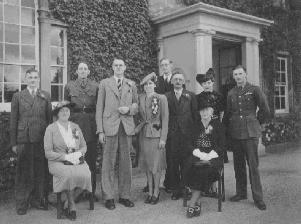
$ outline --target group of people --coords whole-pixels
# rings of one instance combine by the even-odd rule
[[[247,198],[246,160],[248,165],[253,198],[256,206],[262,210],[266,209],[263,197],[258,168],[258,159],[257,148],[260,135],[260,124],[268,117],[269,109],[263,93],[259,88],[247,82],[247,76],[245,68],[239,65],[233,69],[233,77],[237,85],[230,90],[226,100],[219,94],[213,90],[214,80],[214,71],[210,68],[206,74],[196,74],[196,80],[203,88],[203,92],[196,95],[185,88],[185,73],[181,68],[172,69],[172,63],[167,57],[160,60],[161,77],[153,73],[145,76],[139,83],[143,90],[139,96],[135,82],[125,77],[126,65],[122,59],[115,58],[112,64],[113,76],[102,80],[99,84],[87,78],[90,72],[86,63],[79,63],[77,70],[78,79],[65,84],[64,101],[60,102],[52,109],[50,95],[39,88],[39,72],[33,69],[27,71],[25,76],[27,88],[14,94],[11,105],[11,143],[13,151],[17,154],[16,193],[16,206],[17,214],[24,215],[30,206],[40,209],[47,209],[47,183],[48,171],[53,177],[53,192],[65,192],[64,215],[71,220],[76,220],[75,200],[83,196],[85,191],[90,192],[95,198],[96,176],[97,140],[102,144],[103,152],[101,172],[101,184],[105,207],[111,210],[116,208],[114,186],[117,164],[119,203],[127,207],[135,207],[130,198],[132,174],[130,151],[132,147],[132,137],[136,134],[139,144],[139,167],[145,172],[147,181],[145,203],[155,205],[160,201],[160,184],[163,178],[165,190],[171,193],[171,200],[178,200],[186,189],[190,189],[192,194],[186,214],[189,218],[199,216],[201,212],[200,198],[203,192],[208,192],[214,185],[218,178],[218,167],[223,163],[226,153],[225,129],[231,139],[231,148],[233,152],[236,183],[236,195],[230,198],[231,201],[239,201]]]

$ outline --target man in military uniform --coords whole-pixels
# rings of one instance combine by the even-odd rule
[[[236,202],[247,198],[247,185],[246,162],[247,161],[249,168],[249,175],[253,198],[256,207],[261,210],[265,210],[266,206],[263,200],[262,188],[258,168],[259,164],[258,157],[258,142],[261,135],[261,123],[263,123],[269,115],[270,111],[264,95],[258,86],[254,86],[247,82],[247,77],[246,70],[243,66],[239,65],[233,70],[233,77],[236,82],[236,86],[231,90],[229,92],[227,98],[227,111],[229,119],[229,126],[230,134],[233,140],[232,145],[233,149],[234,167],[236,182],[236,195],[230,198],[230,201]]]
[[[48,210],[46,197],[47,195],[47,175],[48,171],[43,144],[43,139],[46,127],[48,126],[52,119],[50,94],[42,90],[38,89],[40,80],[38,71],[31,69],[26,71],[25,78],[27,84],[27,88],[14,94],[11,103],[10,132],[10,136],[12,149],[17,155],[16,183],[15,184],[17,214],[22,215],[26,214],[29,206],[39,209]]]
[[[92,175],[92,193],[95,198],[96,180],[96,169],[97,147],[97,139],[95,117],[96,106],[98,90],[98,83],[86,77],[90,74],[87,64],[82,62],[78,66],[78,68],[76,72],[79,77],[75,80],[71,81],[66,84],[65,89],[64,98],[74,104],[73,108],[71,112],[70,120],[78,124],[82,130],[84,138],[87,144],[87,152],[85,155],[85,159],[89,166]]]

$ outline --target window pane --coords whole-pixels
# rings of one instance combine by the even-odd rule
[[[21,90],[24,90],[27,86],[27,84],[21,84]]]
[[[280,98],[279,97],[275,97],[275,107],[276,111],[278,109],[280,109]]]
[[[281,97],[280,105],[281,103],[280,107],[281,105],[281,109],[285,109],[285,97]]]
[[[63,86],[61,85],[59,86],[51,86],[51,101],[59,101],[63,100]]]
[[[33,65],[28,65],[24,66],[21,66],[21,83],[25,83],[25,74],[27,70],[31,69],[35,69],[35,66]]]
[[[35,13],[34,13],[35,11],[31,9],[23,8],[22,7],[22,11],[21,13],[22,17],[20,18],[22,18],[21,23],[23,25],[27,25],[34,26],[35,22]]]
[[[0,62],[3,62],[3,43],[0,43]]]
[[[52,46],[55,46],[64,47],[64,42],[63,44],[64,38],[64,31],[60,29],[56,28],[53,28],[51,31],[51,38],[50,42]]]
[[[3,42],[3,23],[0,23],[0,42]]]
[[[63,68],[58,68],[52,67],[51,70],[51,83],[55,83],[62,84],[63,82]]]
[[[0,21],[3,21],[3,13],[2,8],[3,10],[3,5],[1,3],[0,5]],[[0,0],[0,2],[1,2],[1,1]]]
[[[275,80],[276,83],[279,83],[280,81],[280,73],[276,73]]]
[[[19,7],[17,6],[13,6],[5,5],[4,8],[4,21],[8,23],[20,24],[19,23]],[[23,18],[22,19],[23,21]]]
[[[285,73],[281,73],[281,82],[285,84],[286,82],[286,77]]]
[[[30,27],[22,27],[21,34],[21,43],[24,44],[35,44],[35,29]]]
[[[35,8],[34,0],[22,0],[21,3],[22,6],[27,7]]]
[[[277,85],[275,88],[275,96],[279,96],[280,92],[279,87]]]
[[[19,0],[4,0],[4,4],[17,5],[19,5]],[[22,0],[22,1],[23,1],[24,0]]]
[[[19,43],[19,27],[18,25],[6,24],[5,27],[5,42],[12,43]]]
[[[20,67],[16,65],[4,65],[4,82],[10,82],[19,83],[19,79]]]
[[[35,46],[22,46],[22,62],[26,63],[30,63],[34,64],[35,62]]]
[[[7,44],[5,44],[5,61],[8,62],[15,63],[19,63],[20,59],[19,45]]]
[[[280,88],[280,94],[283,96],[285,96],[285,88],[286,87],[282,86]]]
[[[19,85],[17,84],[4,84],[4,102],[11,102],[12,97],[15,92],[18,92],[19,88]]]
[[[285,67],[285,63],[286,61],[285,60],[281,60],[281,71],[286,71]]]
[[[56,47],[51,47],[51,65],[64,65],[64,48]]]

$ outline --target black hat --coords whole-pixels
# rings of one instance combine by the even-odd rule
[[[58,102],[54,107],[52,111],[53,116],[57,116],[58,112],[59,114],[60,109],[63,109],[61,108],[66,107],[70,109],[74,106],[74,103],[72,103],[69,101],[60,101],[62,102]]]
[[[215,74],[213,69],[211,68],[209,68],[207,72],[204,74],[197,74],[196,76],[196,80],[197,80],[199,84],[201,84],[208,81],[208,80],[212,80],[214,83],[214,78]]]
[[[210,100],[203,98],[200,97],[198,101],[198,106],[197,104],[198,108],[197,106],[198,111],[202,110],[206,108],[210,108],[209,107],[213,108],[213,105],[211,101],[210,103]]]

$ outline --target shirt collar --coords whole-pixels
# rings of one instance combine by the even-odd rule
[[[172,75],[171,73],[167,74],[163,74],[164,81],[167,77],[167,80],[169,83]]]
[[[179,90],[174,89],[175,94],[179,94],[182,95],[183,89],[183,88]]]
[[[123,79],[124,77],[117,78],[119,77],[113,76],[117,84],[119,78],[120,79],[121,79],[121,82],[123,82]]]
[[[37,93],[37,89],[39,88],[35,87],[37,88],[30,88],[28,85],[27,88],[31,94],[33,89],[35,94]]]

